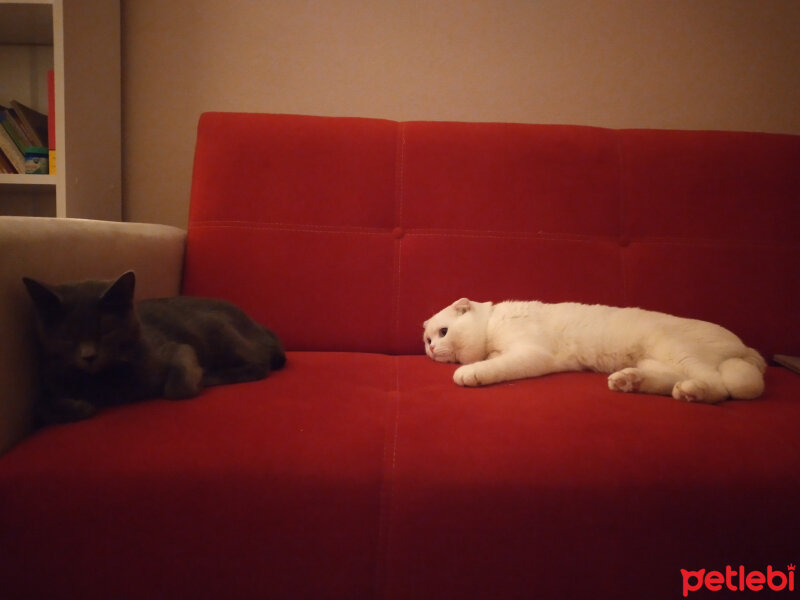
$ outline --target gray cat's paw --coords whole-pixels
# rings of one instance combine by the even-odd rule
[[[187,345],[179,345],[176,349],[173,360],[164,388],[165,397],[171,399],[182,399],[191,398],[198,395],[203,390],[203,371],[198,362],[194,349]]]
[[[38,403],[36,411],[36,417],[38,422],[44,425],[66,423],[83,420],[91,417],[95,415],[97,411],[96,407],[91,403],[85,400],[70,398],[59,398],[55,399],[51,399]]]
[[[171,399],[185,399],[197,396],[203,390],[202,379],[202,369],[198,366],[191,366],[186,368],[174,368],[169,375],[165,384],[164,393],[165,397]]]

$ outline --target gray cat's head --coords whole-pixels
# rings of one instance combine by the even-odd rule
[[[486,353],[486,310],[492,303],[480,303],[461,298],[423,323],[424,330],[423,339],[427,356],[438,362],[443,362],[467,364],[485,359]]]
[[[133,307],[135,277],[133,272],[127,272],[116,280],[106,281],[93,280],[55,285],[50,285],[28,278],[22,279],[33,302],[37,319],[37,328],[45,359],[65,369],[96,373],[125,358],[132,350],[139,338],[139,325]]]

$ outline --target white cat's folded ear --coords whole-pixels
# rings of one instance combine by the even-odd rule
[[[462,298],[454,302],[452,306],[459,315],[461,315],[465,313],[471,309],[471,303],[469,299],[465,298]]]

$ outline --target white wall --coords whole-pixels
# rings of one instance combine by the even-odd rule
[[[124,214],[126,219],[186,226],[196,121],[202,111],[217,110],[365,116],[405,120],[456,120],[586,124],[619,128],[736,129],[800,134],[800,2],[793,0],[169,0],[123,0],[123,168]]]

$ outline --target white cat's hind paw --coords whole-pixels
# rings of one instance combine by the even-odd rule
[[[699,380],[689,379],[677,382],[673,388],[672,395],[674,399],[690,402],[705,402],[707,394],[707,386]]]
[[[455,383],[461,386],[472,387],[480,386],[481,384],[480,380],[478,379],[477,370],[474,365],[465,365],[458,368],[453,375],[453,379]]]
[[[631,393],[639,391],[642,380],[641,374],[635,369],[629,368],[611,374],[608,378],[608,386],[610,390],[614,391]]]

